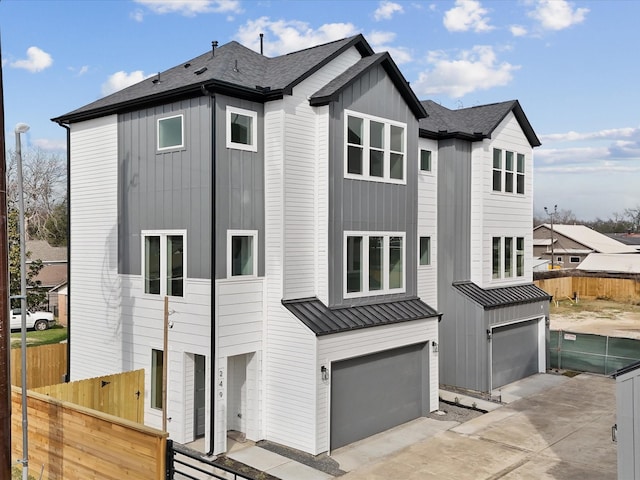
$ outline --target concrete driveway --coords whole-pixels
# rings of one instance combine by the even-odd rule
[[[508,396],[514,401],[491,412],[447,430],[443,431],[392,454],[354,469],[340,478],[344,480],[379,479],[423,480],[428,479],[450,480],[509,479],[615,480],[617,475],[616,447],[611,438],[611,427],[616,422],[615,381],[609,378],[587,374],[581,374],[538,393],[523,392],[522,398],[518,398],[518,392],[504,392],[503,402]]]

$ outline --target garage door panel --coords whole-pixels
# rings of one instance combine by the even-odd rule
[[[496,388],[526,377],[538,372],[539,347],[538,330],[538,320],[526,321],[492,329],[492,388]]]
[[[334,449],[414,419],[424,414],[423,409],[424,387],[429,382],[424,376],[428,370],[423,360],[423,344],[420,344],[338,362],[332,365],[331,416],[331,448]]]

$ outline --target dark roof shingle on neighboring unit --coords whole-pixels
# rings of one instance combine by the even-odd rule
[[[484,289],[472,282],[454,282],[453,287],[472,300],[480,305],[485,309],[490,309],[519,304],[539,302],[540,301],[550,301],[552,297],[546,292],[533,284],[517,285],[513,286]]]
[[[429,117],[421,119],[419,125],[420,135],[430,138],[461,138],[473,141],[478,141],[486,138],[490,138],[492,133],[509,112],[513,112],[531,146],[535,147],[541,144],[518,101],[514,100],[503,102],[453,110],[448,109],[431,100],[421,101]]]
[[[317,298],[281,301],[283,305],[295,316],[301,321],[317,336],[325,335],[358,329],[385,325],[439,316],[441,315],[428,305],[417,298],[375,304],[347,307],[329,308]]]

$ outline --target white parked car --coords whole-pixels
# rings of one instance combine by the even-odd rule
[[[54,313],[41,311],[34,312],[26,312],[26,325],[27,329],[32,329],[42,331],[54,326],[55,324]],[[10,312],[10,326],[11,330],[17,330],[21,329],[21,309],[12,309]]]

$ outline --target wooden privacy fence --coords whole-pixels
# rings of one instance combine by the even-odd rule
[[[29,450],[29,464],[31,472],[38,472],[44,466],[44,478],[51,480],[83,480],[90,479],[113,480],[163,480],[165,476],[167,433],[110,415],[66,402],[32,391],[27,391]],[[12,455],[14,459],[22,458],[21,389],[14,386],[11,393],[12,399]]]
[[[626,302],[631,302],[640,300],[640,282],[638,279],[616,278],[588,277],[584,276],[574,276],[570,277],[566,277],[543,279],[533,281],[536,285],[554,297],[554,300],[560,300],[567,297],[573,298],[575,292],[581,298],[598,298]]]
[[[27,360],[27,388],[30,389],[63,382],[67,367],[67,344],[51,344],[26,348]],[[21,348],[13,348],[11,351],[11,383],[16,386],[21,387]]]
[[[144,384],[145,376],[144,369],[66,383],[47,386],[35,389],[34,391],[51,397],[122,418],[134,422],[144,424]]]

